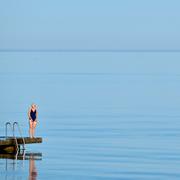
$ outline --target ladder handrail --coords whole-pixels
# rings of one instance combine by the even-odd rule
[[[12,132],[13,136],[13,137],[15,140],[16,147],[17,149],[17,153],[19,150],[17,139],[15,135],[14,134],[12,126],[10,122],[6,122],[5,126],[6,132],[6,139],[7,137],[7,130],[8,124]]]
[[[5,127],[5,135],[7,139],[7,132],[8,124],[11,128],[11,123],[10,122],[6,122]]]
[[[14,122],[13,125],[13,136],[15,136],[15,125],[18,127],[19,133],[23,141],[23,149],[25,149],[25,141],[23,136],[22,135],[20,127],[18,123],[19,122]]]

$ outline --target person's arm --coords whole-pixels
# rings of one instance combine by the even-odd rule
[[[28,111],[28,116],[29,120],[31,120],[30,111],[30,107]]]
[[[38,111],[36,109],[36,121],[38,121]]]

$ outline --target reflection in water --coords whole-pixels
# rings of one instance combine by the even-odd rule
[[[13,175],[14,173],[13,177],[16,178],[17,176],[18,180],[20,178],[22,178],[22,176],[20,177],[15,171],[19,171],[20,169],[20,162],[21,164],[21,168],[25,169],[24,168],[24,162],[25,160],[29,160],[29,164],[28,162],[29,168],[29,174],[28,179],[31,180],[36,180],[37,178],[38,172],[36,166],[35,161],[40,160],[42,160],[42,153],[30,153],[20,152],[22,153],[15,154],[11,154],[1,153],[0,155],[0,159],[6,159],[6,163],[5,168],[7,173],[5,179],[9,180],[8,179],[8,174],[11,174],[7,172],[9,171],[9,169],[13,170],[14,171]],[[8,159],[10,159],[13,161],[10,163],[8,163]],[[18,167],[17,165],[18,163]],[[9,167],[10,166],[12,167]]]
[[[37,170],[35,165],[35,161],[33,157],[33,155],[31,155],[31,157],[29,161],[29,180],[36,180],[37,174]]]

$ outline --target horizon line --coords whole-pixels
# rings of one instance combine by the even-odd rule
[[[119,53],[117,52],[123,53],[130,52],[128,53],[135,52],[133,53],[137,52],[142,53],[140,52],[145,53],[154,52],[159,53],[164,52],[162,53],[169,52],[178,52],[176,53],[180,52],[180,49],[47,49],[43,48],[45,49],[0,49],[0,52],[115,52]]]

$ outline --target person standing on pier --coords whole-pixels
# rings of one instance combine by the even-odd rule
[[[37,125],[37,114],[38,116],[37,108],[36,104],[32,104],[28,111],[29,125],[29,136],[32,138],[34,138],[36,125]]]

